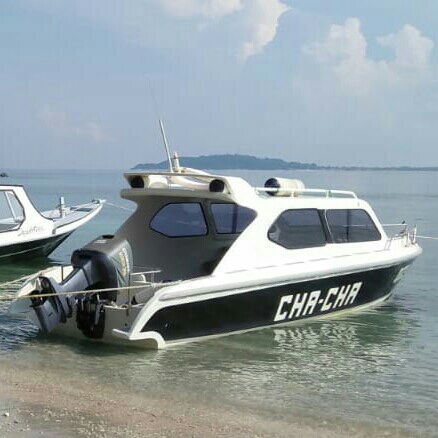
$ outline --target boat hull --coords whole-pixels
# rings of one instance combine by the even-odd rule
[[[140,330],[147,338],[147,333],[157,333],[166,344],[184,341],[192,339],[227,334],[294,322],[333,314],[364,307],[381,302],[390,296],[391,292],[410,262],[406,262],[388,267],[305,281],[283,284],[209,299],[172,305],[159,309]]]
[[[380,304],[387,299],[415,257],[413,257],[389,265],[322,276],[306,280],[293,280],[248,287],[242,290],[242,281],[227,285],[226,289],[217,286],[222,282],[215,280],[216,286],[203,293],[182,294],[174,291],[169,299],[169,289],[164,285],[148,300],[143,304],[128,305],[109,303],[105,305],[102,317],[93,315],[91,319],[99,322],[100,336],[91,335],[78,326],[78,309],[74,307],[71,315],[52,329],[54,333],[102,342],[131,345],[136,347],[158,349],[177,344],[281,325],[303,322],[309,319],[333,316],[362,309]],[[12,313],[28,317],[44,331],[33,307],[27,300],[18,300],[12,303]],[[54,267],[44,275],[51,277],[55,274],[58,282],[68,274],[59,267]],[[36,288],[33,279],[23,288],[21,296],[26,296]]]
[[[56,249],[64,240],[68,238],[71,232],[59,235],[55,235],[45,238],[16,243],[0,247],[0,260],[7,259],[22,259],[40,257],[46,257]]]

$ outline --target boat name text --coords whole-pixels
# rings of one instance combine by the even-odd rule
[[[328,290],[324,298],[322,290],[316,290],[309,292],[298,293],[282,296],[280,300],[274,320],[276,322],[284,321],[311,315],[323,313],[348,306],[353,304],[363,283],[357,282],[353,284],[343,285],[339,287],[333,287]]]
[[[23,236],[35,233],[41,232],[45,229],[43,227],[39,226],[34,226],[24,229],[20,229],[18,236]]]

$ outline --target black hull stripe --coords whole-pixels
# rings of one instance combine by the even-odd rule
[[[62,235],[58,235],[44,239],[24,242],[0,247],[0,259],[7,258],[25,258],[41,256],[47,256],[57,248],[71,233],[67,233]]]
[[[271,326],[330,314],[379,301],[389,295],[396,282],[397,274],[411,262],[406,262],[393,266],[379,269],[342,275],[326,278],[281,285],[228,296],[169,306],[158,310],[142,328],[142,332],[153,331],[157,332],[168,342],[248,330],[260,327]]]

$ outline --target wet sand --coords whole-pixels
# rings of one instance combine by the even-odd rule
[[[16,366],[12,363],[1,361],[0,366],[0,437],[22,438],[39,437],[187,437],[195,438],[234,437],[295,437],[316,438],[387,436],[394,437],[413,436],[395,428],[376,428],[372,425],[356,424],[351,421],[314,421],[293,416],[286,418],[271,418],[265,413],[226,406],[213,406],[201,399],[188,401],[179,395],[157,398],[147,392],[147,388],[134,394],[120,387],[114,388],[110,383],[100,382],[95,377],[75,375],[73,369],[70,377],[56,375],[56,371],[40,369],[34,370]]]

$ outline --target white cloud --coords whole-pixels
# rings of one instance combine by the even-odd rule
[[[109,136],[105,132],[103,128],[97,123],[92,121],[79,124],[75,124],[70,120],[65,112],[54,109],[47,104],[42,110],[37,113],[39,120],[42,121],[43,125],[51,131],[56,138],[69,140],[78,139],[87,140],[97,144],[103,143],[109,140]]]
[[[184,17],[202,16],[209,18],[219,18],[230,14],[240,10],[243,8],[243,0],[160,0],[163,7],[170,13],[177,16]]]
[[[393,48],[395,52],[395,65],[405,68],[422,69],[428,67],[431,53],[434,47],[433,41],[426,37],[422,36],[421,32],[413,26],[406,24],[400,31],[395,34],[391,34],[376,38],[380,45]]]
[[[393,88],[402,85],[418,83],[427,77],[430,66],[430,57],[434,44],[432,40],[423,36],[419,30],[410,25],[406,25],[395,34],[380,37],[376,40],[381,46],[393,49],[395,53],[394,59],[389,61],[385,60],[377,61],[367,56],[367,42],[360,28],[360,20],[356,18],[348,18],[343,25],[332,25],[325,41],[311,44],[303,47],[303,52],[316,62],[327,67],[337,80],[342,91],[350,95],[365,96],[376,90],[384,88]]]
[[[244,24],[245,40],[240,51],[240,58],[244,61],[250,57],[263,51],[264,47],[275,39],[280,17],[291,8],[277,0],[252,0],[247,2],[246,11],[246,15],[244,19]]]
[[[173,15],[186,18],[193,17],[202,17],[210,19],[216,19],[240,12],[241,21],[241,27],[244,40],[238,51],[239,58],[244,61],[254,55],[261,53],[266,45],[273,41],[276,35],[280,17],[290,8],[284,4],[279,0],[159,0],[168,13]]]
[[[304,47],[304,51],[313,57],[317,62],[327,62],[336,59],[341,60],[351,58],[356,58],[358,59],[365,58],[367,45],[366,41],[360,30],[360,21],[356,18],[348,18],[344,25],[332,25],[327,36],[325,41],[321,43],[313,43]]]

